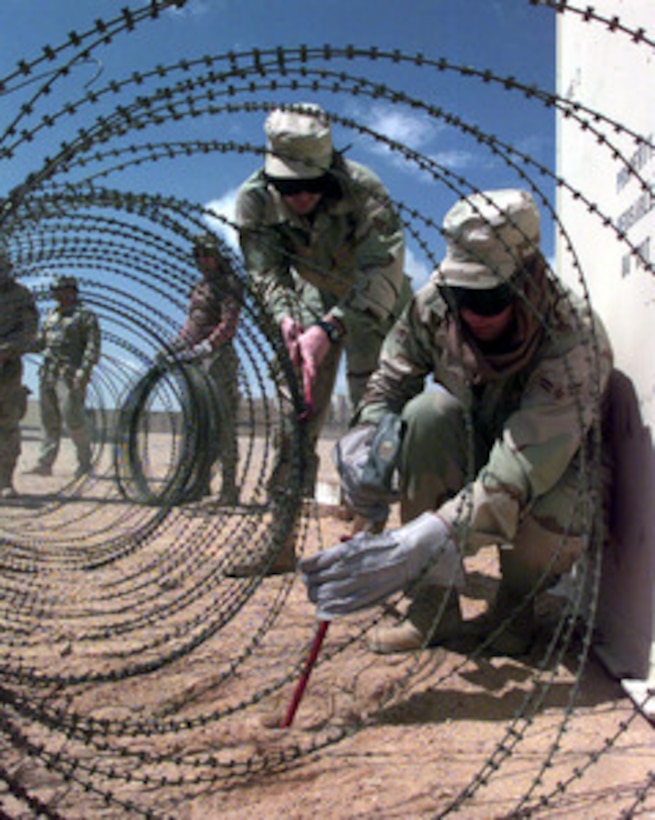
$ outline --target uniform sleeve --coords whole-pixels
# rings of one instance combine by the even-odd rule
[[[521,517],[535,500],[549,492],[560,480],[584,442],[600,408],[600,397],[607,384],[612,365],[611,350],[603,329],[597,326],[598,358],[594,361],[589,343],[579,342],[566,353],[545,358],[533,372],[527,385],[519,408],[508,417],[501,435],[492,448],[487,464],[481,469],[473,483],[443,505],[438,512],[446,521],[461,532],[472,550],[488,544],[514,540]]]
[[[403,228],[385,188],[376,176],[367,170],[354,173],[353,188],[356,204],[357,221],[352,242],[352,251],[357,272],[354,287],[331,312],[337,318],[341,319],[347,327],[349,311],[368,313],[377,321],[384,321],[390,316],[403,288],[405,245]]]
[[[99,360],[101,351],[101,335],[99,323],[95,313],[86,309],[84,318],[85,332],[85,345],[80,366],[78,370],[83,379],[88,381],[91,375],[93,369]]]
[[[432,358],[429,351],[429,340],[430,332],[422,318],[418,298],[414,297],[397,320],[384,341],[379,358],[378,367],[369,379],[365,393],[355,414],[355,423],[372,423],[377,424],[386,412],[400,413],[407,402],[424,390],[426,376],[432,371]]]
[[[238,194],[236,208],[236,219],[239,230],[239,239],[246,270],[261,298],[278,324],[285,315],[298,315],[300,303],[295,291],[287,257],[281,244],[279,235],[274,227],[265,224],[266,197],[265,192],[246,182]]]
[[[17,313],[17,319],[13,321],[11,328],[0,342],[0,351],[11,357],[19,357],[34,350],[38,331],[39,315],[33,295],[28,289],[20,286],[4,297],[6,307]]]
[[[221,320],[207,337],[213,349],[217,348],[232,341],[237,331],[241,307],[240,301],[234,295],[226,295],[221,302]]]

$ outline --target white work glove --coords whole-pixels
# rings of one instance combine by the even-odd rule
[[[310,601],[317,605],[317,618],[328,620],[378,604],[392,594],[410,588],[418,579],[432,585],[445,587],[462,586],[464,579],[461,555],[448,527],[434,512],[425,512],[404,526],[378,535],[359,534],[350,540],[301,561],[299,565]]]
[[[333,453],[334,462],[340,477],[342,494],[344,500],[354,511],[367,520],[373,522],[386,521],[389,514],[389,502],[396,499],[389,494],[363,486],[362,475],[370,456],[372,443],[377,429],[374,424],[362,424],[349,431],[336,444]]]
[[[182,362],[193,362],[205,358],[213,352],[213,349],[208,339],[206,339],[201,342],[191,347],[185,348],[179,351],[175,351],[174,356],[177,361]]]

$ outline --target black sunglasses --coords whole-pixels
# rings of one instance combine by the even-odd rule
[[[304,192],[314,194],[325,193],[329,186],[328,175],[325,174],[315,178],[299,178],[297,179],[268,177],[268,181],[278,192],[282,196],[293,196]]]
[[[468,288],[450,286],[441,288],[442,294],[447,302],[455,307],[460,313],[462,309],[467,309],[478,315],[485,316],[497,315],[507,308],[513,301],[516,295],[516,287],[506,281],[494,288],[480,290]]]

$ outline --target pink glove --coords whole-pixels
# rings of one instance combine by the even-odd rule
[[[332,344],[324,330],[317,325],[313,325],[302,333],[298,340],[298,347],[301,360],[304,382],[313,385],[316,378],[317,370],[325,358]]]
[[[290,316],[284,316],[280,324],[280,329],[282,336],[293,366],[298,368],[301,363],[300,352],[298,346],[298,341],[304,329],[301,323]]]

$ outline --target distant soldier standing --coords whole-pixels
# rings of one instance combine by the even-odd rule
[[[49,477],[59,451],[63,419],[76,449],[78,462],[76,478],[88,473],[91,467],[91,449],[85,411],[86,393],[93,369],[99,360],[101,345],[101,333],[96,315],[79,300],[78,281],[74,276],[61,275],[55,278],[51,291],[58,304],[47,313],[38,337],[37,350],[43,351],[43,360],[39,374],[40,404],[41,420],[44,433],[38,463],[29,473]],[[60,408],[60,392],[64,398]]]
[[[11,499],[17,495],[13,485],[13,476],[21,448],[20,420],[26,412],[29,389],[22,385],[23,366],[21,357],[34,348],[38,327],[38,313],[33,295],[30,290],[14,280],[10,258],[5,248],[0,245],[0,291],[2,307],[0,311],[0,499]]]
[[[210,439],[207,443],[208,457],[204,459],[205,471],[196,484],[193,501],[211,495],[212,465],[220,460],[222,468],[222,486],[218,500],[220,504],[232,505],[238,503],[237,470],[238,460],[237,422],[239,401],[238,382],[238,359],[233,342],[238,327],[242,298],[242,285],[227,259],[221,254],[217,238],[208,231],[193,237],[193,258],[202,278],[191,289],[185,323],[171,347],[176,358],[181,361],[207,362],[207,371],[215,389],[214,400],[217,417],[217,430],[208,432]]]

